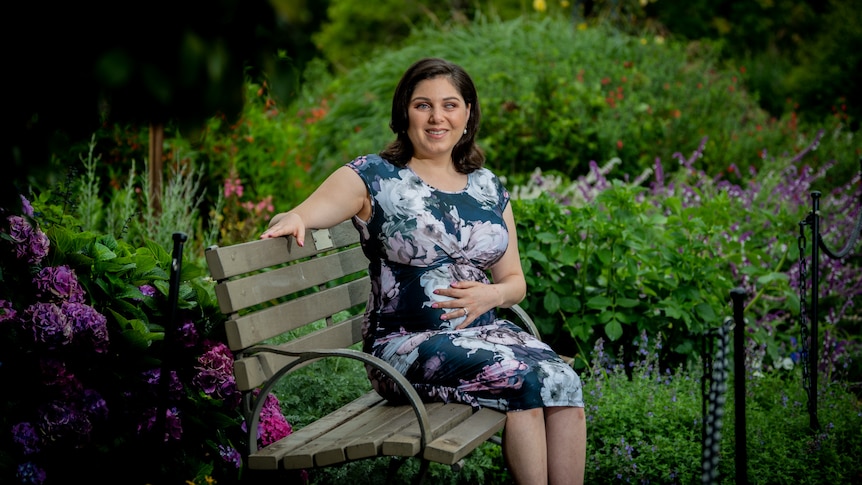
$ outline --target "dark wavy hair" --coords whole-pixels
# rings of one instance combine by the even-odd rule
[[[475,138],[479,129],[481,115],[477,91],[469,74],[460,66],[441,58],[424,58],[410,66],[399,81],[393,96],[390,126],[397,138],[378,154],[398,166],[405,166],[414,154],[414,147],[407,134],[407,129],[409,124],[408,111],[415,87],[422,81],[440,77],[448,77],[466,103],[470,105],[470,114],[466,127],[467,131],[453,148],[452,157],[456,170],[462,173],[470,173],[483,166],[485,159],[484,152],[475,144]]]

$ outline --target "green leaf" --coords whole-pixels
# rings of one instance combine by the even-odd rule
[[[145,334],[135,330],[129,330],[121,332],[121,337],[129,344],[135,349],[142,351],[147,349],[150,346],[152,339],[148,338],[147,334]]]
[[[605,325],[604,329],[606,334],[611,341],[615,341],[621,337],[623,333],[622,325],[618,321],[614,320]]]
[[[767,285],[775,281],[789,281],[789,277],[787,274],[783,273],[772,272],[761,276],[757,278],[758,283],[763,286]]]
[[[549,291],[544,295],[543,302],[545,308],[548,313],[555,313],[559,311],[560,307],[560,298],[554,291]]]
[[[612,301],[608,298],[602,295],[598,295],[591,298],[587,301],[586,306],[593,309],[605,309],[612,305]]]
[[[105,261],[114,259],[117,257],[116,253],[106,246],[100,243],[95,243],[92,248],[91,256],[98,262]]]
[[[579,299],[572,296],[569,296],[560,298],[560,309],[568,313],[575,313],[581,309],[581,304]]]
[[[625,298],[617,298],[615,302],[617,306],[620,306],[626,308],[631,308],[636,306],[641,302],[636,299]]]
[[[708,323],[716,321],[717,317],[711,305],[707,303],[701,303],[695,306],[695,312],[704,322]]]

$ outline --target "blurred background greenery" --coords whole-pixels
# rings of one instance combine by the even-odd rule
[[[298,100],[303,84],[320,82],[321,71],[338,76],[373,61],[378,50],[403,47],[415,30],[429,27],[442,33],[490,18],[506,20],[533,15],[558,15],[578,25],[610,25],[624,33],[684,41],[685,52],[674,55],[698,56],[703,50],[711,51],[716,67],[727,67],[739,72],[738,82],[770,117],[780,118],[791,113],[805,121],[820,122],[828,116],[841,116],[848,131],[857,132],[862,105],[858,83],[862,76],[862,13],[853,0],[764,0],[737,2],[730,0],[534,0],[446,0],[437,2],[381,0],[371,8],[363,0],[187,0],[182,2],[150,1],[128,9],[104,0],[77,5],[54,1],[25,4],[6,15],[3,48],[8,67],[9,123],[4,131],[3,158],[11,163],[17,188],[60,176],[68,148],[108,124],[159,125],[170,122],[190,138],[200,132],[203,122],[219,112],[234,120],[243,107],[245,80],[267,83],[269,95],[282,107]],[[521,63],[534,60],[515,50],[509,62],[500,66],[499,73],[515,82],[543,73],[521,69]],[[483,83],[508,82],[490,77],[479,77]],[[560,80],[547,77],[540,82],[552,85]],[[308,72],[309,63],[324,67]],[[579,145],[583,140],[573,139],[568,144]],[[477,71],[472,61],[467,70]]]

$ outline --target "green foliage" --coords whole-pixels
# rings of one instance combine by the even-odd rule
[[[362,65],[377,54],[402,46],[411,33],[418,28],[440,28],[453,25],[466,26],[473,18],[485,16],[503,19],[510,19],[530,13],[533,9],[521,0],[488,0],[481,2],[465,2],[461,0],[449,0],[434,2],[391,0],[382,0],[371,10],[363,0],[342,0],[330,2],[326,15],[327,19],[312,37],[324,58],[339,72],[345,72]],[[562,11],[552,0],[551,10],[558,13]]]
[[[651,179],[651,171],[627,183],[628,177],[607,179],[615,163],[594,167],[590,175],[569,183],[565,177],[535,173],[525,184],[512,186],[521,257],[530,290],[522,306],[528,310],[545,337],[563,354],[575,356],[577,368],[585,364],[581,343],[593,344],[598,338],[622,342],[623,357],[631,357],[633,338],[644,330],[665,339],[661,365],[671,366],[690,357],[703,333],[731,314],[729,303],[730,290],[738,286],[748,293],[745,311],[754,323],[749,335],[766,348],[770,362],[779,362],[796,349],[791,339],[799,334],[798,264],[801,256],[796,243],[801,222],[810,206],[804,196],[828,174],[829,166],[816,173],[808,167],[797,167],[802,154],[790,159],[770,159],[770,169],[736,185],[720,177],[711,178],[694,166],[701,161],[701,151],[696,151],[687,159],[680,157],[681,169],[666,177],[659,162]],[[858,301],[858,265],[848,260],[830,265],[831,283],[821,304],[841,310],[831,316],[830,332],[846,339],[855,334],[852,319],[843,319],[847,299]],[[859,194],[852,182],[832,190],[834,197],[822,209],[832,215],[829,231],[842,242],[853,238],[850,226],[835,221],[858,219],[859,207],[851,202]]]
[[[519,244],[530,291],[524,306],[532,315],[543,334],[556,337],[568,332],[576,341],[593,342],[597,337],[628,342],[641,331],[669,336],[671,348],[686,355],[694,349],[692,337],[719,323],[732,282],[715,263],[719,256],[718,235],[727,224],[727,197],[716,197],[704,210],[683,208],[678,198],[668,197],[657,207],[647,202],[636,202],[642,189],[614,181],[613,186],[602,192],[594,203],[581,207],[563,207],[547,196],[514,202],[519,229]],[[563,354],[576,355],[578,348],[558,348]]]
[[[858,396],[848,382],[829,382],[818,388],[818,418],[822,428],[814,432],[810,427],[810,417],[807,410],[807,395],[800,385],[801,370],[797,367],[791,372],[776,372],[758,375],[746,380],[745,416],[747,433],[746,442],[749,483],[763,485],[776,483],[815,484],[854,483],[862,473],[862,467],[856,458],[862,453],[862,438],[859,433],[862,415]],[[720,473],[728,483],[735,474],[734,461],[723,457],[733,457],[737,439],[729,428],[737,416],[734,391],[730,388],[725,423],[726,430],[721,445]]]
[[[287,111],[296,113],[325,108],[301,146],[315,170],[314,181],[356,156],[378,151],[393,139],[388,127],[392,91],[405,67],[423,56],[441,56],[463,65],[476,81],[482,104],[483,119],[479,142],[488,155],[488,165],[506,176],[524,175],[536,168],[556,170],[572,178],[588,173],[590,160],[602,163],[618,156],[623,173],[637,174],[652,166],[656,158],[668,160],[675,152],[692,153],[705,135],[709,140],[701,163],[707,174],[716,175],[734,164],[744,173],[749,167],[762,168],[764,149],[781,154],[801,151],[800,140],[811,139],[814,128],[799,125],[797,118],[771,119],[744,90],[739,72],[720,69],[715,50],[705,44],[688,47],[658,36],[630,36],[602,26],[579,28],[561,16],[527,16],[508,21],[477,20],[465,27],[416,30],[400,49],[383,51],[344,75],[335,78],[310,97],[302,97]],[[831,157],[852,163],[858,149],[850,139],[821,147],[812,162],[823,163]],[[829,128],[842,129],[830,121]],[[276,198],[275,207],[285,207]],[[291,181],[281,178],[283,186]]]
[[[38,235],[44,227],[50,250],[43,258],[22,261],[15,247],[20,242],[4,227],[0,271],[0,300],[3,304],[0,379],[10,392],[2,404],[3,439],[0,443],[0,478],[12,481],[22,465],[44,470],[49,484],[85,480],[103,481],[134,470],[133,483],[163,483],[168,478],[185,477],[190,480],[216,476],[226,481],[238,477],[238,469],[213,460],[220,445],[241,444],[241,417],[235,403],[213,397],[194,380],[206,364],[198,359],[222,338],[223,315],[218,310],[212,282],[205,279],[206,271],[192,262],[182,264],[175,314],[169,302],[172,255],[157,243],[147,239],[138,248],[112,236],[78,229],[82,225],[69,215],[53,222],[41,216],[62,212],[48,203],[49,195],[32,202]],[[167,432],[171,439],[151,436],[158,408],[165,412],[170,404]],[[170,398],[157,389],[162,368],[174,372]],[[37,429],[39,433],[26,437],[8,435],[21,425]],[[33,439],[31,451],[22,453],[17,439]],[[37,283],[36,275],[46,275],[55,274],[48,287]],[[177,326],[177,341],[166,342],[169,325]],[[39,313],[38,308],[55,308],[53,319]],[[153,461],[141,467],[141,455],[153,456]],[[166,453],[155,459],[153,449]],[[66,336],[58,342],[58,331]]]
[[[660,23],[677,39],[710,41],[721,48],[720,58],[728,64],[748,68],[742,79],[750,91],[756,94],[762,107],[775,116],[784,116],[798,110],[807,121],[819,122],[829,116],[837,116],[854,131],[858,129],[862,113],[859,108],[860,50],[862,35],[858,5],[852,0],[778,0],[766,2],[744,2],[701,0],[664,0],[650,4],[646,9],[648,15]]]

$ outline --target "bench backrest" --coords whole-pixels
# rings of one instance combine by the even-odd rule
[[[350,221],[346,221],[330,229],[308,231],[304,247],[299,247],[292,237],[257,240],[224,247],[213,246],[206,249],[206,259],[211,275],[217,281],[216,291],[221,311],[227,315],[226,330],[228,347],[237,354],[234,370],[238,388],[244,392],[258,387],[295,358],[266,352],[245,355],[245,351],[259,345],[277,345],[282,348],[295,351],[328,348],[348,348],[361,341],[362,311],[370,293],[370,283],[367,273],[368,261],[358,244],[360,236]]]

